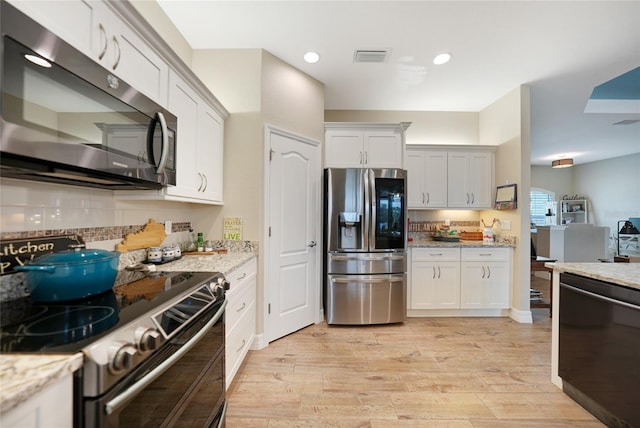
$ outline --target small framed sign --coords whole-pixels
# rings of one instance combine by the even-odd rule
[[[494,209],[500,210],[513,209],[517,208],[517,184],[508,184],[506,185],[502,185],[497,187]]]
[[[68,250],[70,245],[83,244],[84,242],[81,236],[73,234],[69,235],[29,238],[25,239],[4,241],[0,242],[0,275],[14,273],[14,267],[21,265],[42,255],[54,252]]]
[[[238,241],[242,240],[242,217],[224,217],[223,232],[223,240],[234,240]]]

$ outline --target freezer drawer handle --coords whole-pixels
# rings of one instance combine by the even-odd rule
[[[387,277],[383,278],[364,278],[366,279],[359,278],[355,280],[348,278],[336,278],[332,279],[332,282],[337,283],[350,283],[355,281],[365,283],[378,283],[399,282],[403,282],[405,278],[401,277]]]
[[[365,258],[360,256],[331,256],[331,260],[339,261],[346,260],[365,261],[396,260],[403,260],[405,255],[384,255],[382,256],[374,256]]]

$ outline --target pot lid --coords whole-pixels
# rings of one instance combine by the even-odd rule
[[[69,250],[62,251],[51,253],[41,256],[29,263],[30,264],[45,265],[61,265],[83,263],[90,263],[104,261],[119,257],[121,252],[115,251],[109,251],[97,249],[86,249],[84,245],[80,244],[81,245],[72,245]]]

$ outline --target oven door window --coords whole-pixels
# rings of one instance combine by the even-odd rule
[[[224,328],[223,316],[196,345],[157,379],[129,401],[126,405],[110,415],[106,415],[106,403],[125,391],[127,387],[143,379],[145,375],[171,356],[180,346],[188,341],[212,316],[206,316],[199,320],[197,326],[193,326],[172,339],[169,346],[165,346],[150,360],[146,362],[129,377],[123,380],[115,389],[99,399],[85,401],[85,426],[132,427],[187,426],[192,427],[218,426],[225,399]]]
[[[162,148],[160,124],[106,92],[110,84],[115,85],[114,77],[105,73],[104,80],[105,90],[96,87],[56,64],[44,60],[34,52],[5,36],[4,41],[2,88],[2,112],[3,120],[19,125],[12,132],[12,138],[20,141],[52,145],[59,144],[80,144],[98,149],[134,161],[138,167],[155,166]],[[28,55],[40,61],[42,66],[27,59]]]

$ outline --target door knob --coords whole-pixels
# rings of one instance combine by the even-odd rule
[[[316,241],[311,241],[308,245],[308,247],[315,247],[317,245]]]

